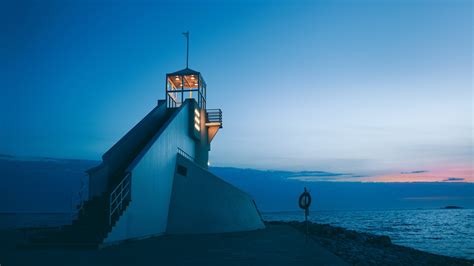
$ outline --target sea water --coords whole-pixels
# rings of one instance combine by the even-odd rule
[[[358,231],[381,235],[386,235],[390,237],[393,243],[433,253],[462,258],[474,259],[474,209],[434,209],[432,210],[412,210],[356,211],[318,211],[310,212],[309,220],[317,223],[328,224]],[[297,212],[274,212],[262,214],[265,220],[270,221],[304,221],[304,211]]]

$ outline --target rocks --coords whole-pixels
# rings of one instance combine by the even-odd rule
[[[311,238],[333,253],[345,260],[347,262],[354,265],[467,265],[472,266],[474,261],[467,260],[438,255],[425,252],[406,247],[393,244],[388,236],[383,236],[364,233],[324,224],[309,223],[308,228]],[[306,226],[304,222],[294,222],[267,222],[271,224],[288,224],[301,231],[306,233]]]
[[[355,240],[359,238],[359,234],[356,234],[358,233],[352,230],[346,230],[345,234],[344,232],[344,237],[350,239]]]
[[[387,236],[372,236],[366,240],[367,243],[379,246],[384,247],[390,246],[392,243],[391,244],[391,239]]]

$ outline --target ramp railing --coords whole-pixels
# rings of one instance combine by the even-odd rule
[[[192,156],[187,153],[183,150],[181,148],[177,147],[177,150],[178,154],[182,155],[182,156],[191,161],[196,163],[196,159]]]
[[[125,208],[125,200],[131,199],[130,198],[131,172],[128,172],[124,177],[121,182],[117,185],[110,195],[110,201],[109,226],[110,224],[111,226],[113,217],[118,216],[119,216],[121,211]]]
[[[177,152],[180,156],[181,155],[192,162],[198,167],[205,170],[206,171],[208,171],[208,169],[201,164],[196,158],[190,155],[183,150],[181,148],[177,147]]]

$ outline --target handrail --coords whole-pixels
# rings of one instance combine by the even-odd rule
[[[177,147],[178,154],[181,155],[187,159],[193,162],[197,166],[200,168],[205,170],[206,172],[208,169],[206,167],[202,166],[200,162],[194,157],[190,155],[183,150],[181,148]]]
[[[196,162],[196,159],[192,156],[187,153],[183,150],[181,148],[177,147],[178,154],[182,155],[184,157],[189,160],[190,160],[194,162]]]
[[[127,172],[127,173],[121,181],[115,188],[112,192],[111,192],[109,201],[110,203],[109,222],[109,226],[112,222],[112,218],[115,213],[123,209],[124,200],[130,195],[130,186],[131,172]]]

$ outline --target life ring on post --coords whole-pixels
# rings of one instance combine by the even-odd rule
[[[302,209],[308,209],[311,204],[311,196],[308,191],[307,192],[305,188],[305,191],[300,195],[299,200],[299,207]]]

